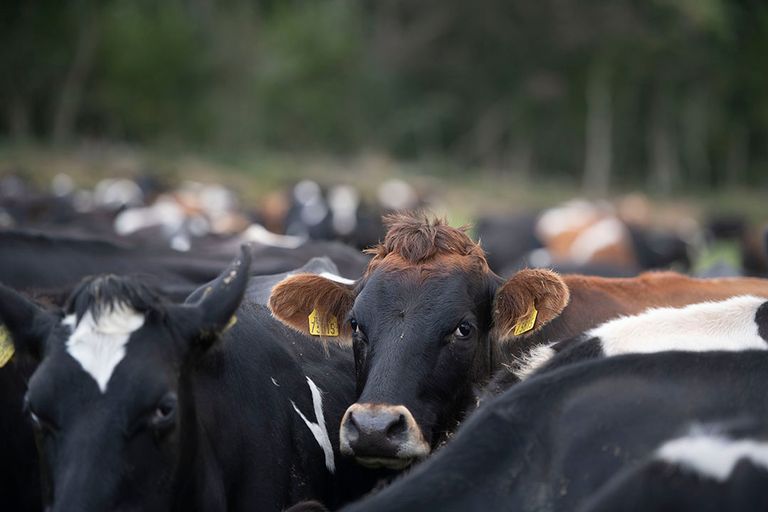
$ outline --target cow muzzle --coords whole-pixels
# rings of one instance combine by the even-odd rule
[[[416,460],[427,456],[430,452],[430,448],[412,414],[407,408],[401,405],[377,404],[353,404],[347,410],[341,422],[340,435],[340,449],[342,454],[355,457],[359,464],[369,467],[385,467],[393,469],[402,469]]]

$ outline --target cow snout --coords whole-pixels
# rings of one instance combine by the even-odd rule
[[[343,454],[353,456],[361,463],[368,466],[405,467],[417,458],[421,458],[429,454],[430,448],[410,411],[402,405],[374,404],[354,404],[347,409],[342,421],[340,432],[340,449]]]

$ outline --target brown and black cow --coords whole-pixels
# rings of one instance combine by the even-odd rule
[[[273,289],[269,305],[275,317],[297,330],[316,335],[320,339],[353,343],[359,398],[345,413],[340,434],[341,451],[367,465],[399,468],[429,454],[456,426],[475,403],[474,389],[485,383],[494,372],[513,361],[532,346],[573,336],[616,316],[638,312],[650,306],[675,306],[744,294],[768,296],[768,281],[753,279],[698,280],[671,273],[646,274],[633,279],[613,279],[558,275],[548,270],[522,270],[505,282],[489,269],[483,250],[461,229],[418,215],[396,215],[387,218],[388,233],[382,243],[368,251],[374,256],[362,278],[355,282],[302,273],[285,279]]]

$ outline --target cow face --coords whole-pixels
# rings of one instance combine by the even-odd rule
[[[165,303],[150,290],[128,278],[109,276],[88,279],[74,292],[63,314],[44,312],[7,288],[0,289],[0,317],[10,332],[17,352],[26,352],[41,361],[30,382],[25,405],[36,436],[46,488],[46,503],[52,511],[69,510],[93,511],[108,510],[168,510],[175,477],[185,439],[189,442],[189,425],[195,422],[187,381],[192,360],[208,348],[231,319],[244,293],[250,256],[245,252],[209,289],[208,293],[196,304],[176,305]]]
[[[364,277],[353,285],[310,275],[294,275],[274,287],[269,306],[277,318],[298,330],[312,334],[309,314],[322,325],[342,322],[337,338],[351,343],[354,349],[359,398],[343,416],[340,433],[340,450],[366,465],[399,468],[427,455],[444,434],[454,428],[471,401],[473,386],[484,381],[493,370],[495,342],[520,332],[521,321],[530,320],[525,332],[534,332],[561,312],[568,300],[567,288],[559,277],[548,271],[523,271],[505,283],[489,270],[481,250],[463,231],[435,222],[398,218],[394,223],[390,219],[390,230],[383,244],[374,250],[374,257]],[[328,334],[315,324],[315,334]]]

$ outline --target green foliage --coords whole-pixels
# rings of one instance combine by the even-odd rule
[[[0,115],[0,136],[50,138],[60,105],[75,106],[74,135],[153,144],[171,142],[221,153],[251,150],[352,154],[373,149],[407,159],[436,155],[470,167],[486,167],[504,174],[538,174],[578,182],[596,147],[610,157],[609,182],[616,186],[715,187],[723,183],[765,183],[768,164],[768,75],[763,70],[768,44],[768,5],[762,0],[390,0],[78,0],[70,1],[4,2],[0,22],[0,95],[5,109]],[[97,52],[85,52],[89,26],[97,28]]]
[[[286,148],[320,148],[341,149],[364,143],[363,132],[367,123],[365,106],[367,98],[365,66],[365,42],[359,5],[355,0],[330,0],[322,2],[289,2],[277,8],[264,28],[252,90],[257,100],[257,117],[254,121],[264,144]]]
[[[103,115],[101,122],[121,136],[133,140],[153,140],[160,136],[175,134],[195,140],[204,135],[204,119],[196,106],[203,100],[210,77],[207,73],[206,47],[199,31],[191,21],[182,3],[174,0],[166,0],[162,2],[142,1],[138,2],[118,1],[110,3],[103,14],[102,48],[93,86],[93,116]]]

